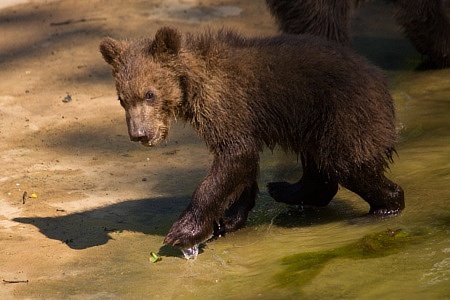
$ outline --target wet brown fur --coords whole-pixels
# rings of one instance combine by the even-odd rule
[[[383,175],[392,157],[397,137],[393,102],[381,71],[351,50],[315,37],[299,35],[282,35],[265,38],[247,38],[228,30],[216,32],[207,31],[203,34],[182,36],[173,28],[163,27],[156,34],[154,39],[145,39],[132,42],[121,42],[108,38],[101,42],[100,49],[104,58],[112,67],[119,99],[126,112],[130,138],[150,147],[166,137],[172,117],[189,122],[214,155],[214,161],[208,174],[195,191],[190,204],[173,225],[165,239],[166,243],[186,248],[205,241],[216,231],[220,233],[234,231],[244,226],[249,210],[253,208],[258,190],[259,153],[265,145],[272,149],[278,145],[301,156],[304,169],[303,177],[296,183],[277,182],[269,184],[269,191],[276,200],[291,204],[326,205],[337,192],[338,183],[355,192],[370,204],[372,214],[398,213],[404,208],[403,190]]]

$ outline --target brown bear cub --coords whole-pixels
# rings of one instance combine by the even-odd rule
[[[152,39],[142,39],[132,42],[118,41],[108,38],[101,42],[100,49],[105,61],[111,65],[119,99],[125,110],[130,139],[152,147],[167,137],[171,118],[182,119],[192,125],[215,157],[208,174],[193,193],[191,202],[171,228],[165,239],[165,243],[188,249],[207,240],[216,232],[222,233],[234,231],[244,226],[249,212],[253,208],[258,191],[259,153],[265,144],[272,149],[277,145],[300,155],[303,166],[303,177],[293,185],[285,182],[270,183],[268,187],[270,195],[277,201],[293,204],[326,206],[337,192],[339,184],[356,193],[370,204],[370,214],[379,215],[398,214],[404,207],[404,194],[402,188],[384,176],[384,172],[392,158],[397,137],[393,102],[381,71],[351,50],[312,36],[288,35],[260,38],[247,38],[227,30],[182,36],[177,30],[163,26]]]

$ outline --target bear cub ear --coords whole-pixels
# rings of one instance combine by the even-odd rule
[[[111,38],[105,38],[100,44],[100,51],[102,54],[104,59],[107,63],[111,65],[115,65],[117,62],[118,57],[120,56],[124,49],[124,47],[123,43],[115,40]]]
[[[162,27],[156,32],[155,37],[153,41],[150,46],[150,53],[154,55],[157,54],[161,54],[165,53],[172,54],[178,54],[181,48],[181,39],[182,39],[181,35],[175,28],[169,27]]]

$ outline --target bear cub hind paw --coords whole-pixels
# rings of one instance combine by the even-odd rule
[[[285,203],[291,205],[307,205],[321,207],[328,205],[337,192],[338,188],[337,183],[327,182],[320,182],[312,181],[307,183],[300,180],[299,182],[292,184],[285,182],[273,182],[267,184],[268,191],[272,198],[279,202]]]

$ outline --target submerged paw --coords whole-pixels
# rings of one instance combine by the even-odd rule
[[[288,204],[292,204],[296,205],[301,203],[297,194],[299,192],[298,188],[295,184],[291,184],[287,182],[273,182],[267,184],[268,191],[271,197],[275,199],[275,201],[284,203]]]

